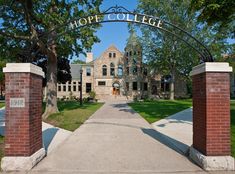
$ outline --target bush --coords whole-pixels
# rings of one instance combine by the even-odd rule
[[[94,100],[95,100],[96,94],[94,91],[92,91],[89,93],[89,97],[93,99]]]

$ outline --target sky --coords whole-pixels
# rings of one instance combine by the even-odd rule
[[[94,55],[94,59],[98,57],[112,44],[113,44],[122,52],[123,52],[128,38],[129,36],[128,27],[128,23],[120,23],[117,22],[113,23],[102,23],[102,27],[98,29],[96,35],[100,38],[101,42],[94,44],[92,48],[92,51]],[[138,0],[103,0],[103,2],[101,6],[101,11],[106,11],[109,7],[119,5],[117,6],[122,6],[129,10],[130,11],[132,11],[137,8]],[[81,60],[85,60],[85,56],[80,54],[79,59]],[[72,58],[77,60],[77,57]]]

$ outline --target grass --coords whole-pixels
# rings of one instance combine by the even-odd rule
[[[164,100],[160,100],[158,101],[142,102],[138,102],[130,103],[129,105],[144,118],[150,123],[152,123],[159,120],[176,113],[188,108],[192,106],[192,100],[178,100],[174,101]],[[232,152],[232,156],[235,157],[235,101],[233,101],[235,100],[231,101],[231,134]]]
[[[192,106],[192,100],[177,100],[173,101],[167,100],[157,100],[159,101],[154,101],[138,102],[130,103],[129,105],[144,118],[150,123],[152,123],[159,120],[164,118],[175,113],[179,112]]]
[[[4,107],[5,105],[5,103],[4,102],[0,102],[0,108]]]
[[[82,124],[97,110],[104,104],[100,103],[86,103],[82,105],[84,106],[80,106],[79,102],[73,101],[65,101],[63,102],[58,102],[58,107],[60,111],[60,113],[50,115],[50,116],[45,120],[44,121],[53,125],[70,131],[74,131],[75,130]]]

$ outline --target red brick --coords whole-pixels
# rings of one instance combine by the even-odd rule
[[[231,155],[230,136],[230,88],[229,73],[204,73],[193,76],[193,139],[193,147],[195,148],[205,155],[210,156],[223,155],[221,156]]]
[[[6,135],[5,144],[10,145],[9,149],[5,147],[5,156],[30,156],[42,147],[42,135],[41,126],[42,122],[41,118],[42,98],[42,77],[34,74],[28,73],[6,73],[6,131]],[[9,108],[9,100],[14,97],[25,97],[25,108]]]

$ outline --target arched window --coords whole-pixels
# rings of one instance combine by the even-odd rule
[[[110,76],[114,76],[115,74],[115,67],[113,63],[111,63],[110,66]]]
[[[123,75],[123,69],[122,65],[119,65],[118,68],[118,76],[122,77]]]
[[[102,67],[102,74],[103,76],[107,76],[107,67],[108,66],[104,65]]]

